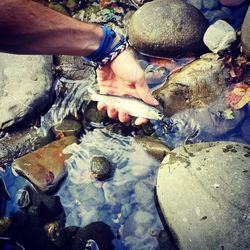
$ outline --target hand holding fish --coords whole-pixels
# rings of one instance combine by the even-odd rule
[[[158,103],[156,99],[152,95],[146,83],[143,70],[141,68],[134,58],[131,52],[127,49],[118,56],[112,61],[104,66],[100,69],[97,69],[97,79],[99,86],[101,94],[106,94],[124,96],[133,96],[142,99],[146,103],[153,105],[157,105]],[[125,110],[119,109],[112,105],[108,105],[98,102],[98,107],[99,111],[107,109],[108,116],[113,119],[118,117],[121,122],[127,122],[131,118]],[[138,125],[145,123],[148,121],[147,119],[140,117],[136,119],[135,124]]]

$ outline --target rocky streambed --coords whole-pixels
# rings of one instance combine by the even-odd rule
[[[39,250],[56,249],[82,249],[89,244],[89,249],[125,249],[249,249],[249,182],[250,106],[249,101],[250,63],[240,49],[240,37],[229,51],[217,55],[210,53],[203,43],[202,38],[207,26],[218,19],[225,19],[236,29],[240,28],[247,9],[247,3],[235,8],[225,6],[216,1],[184,1],[174,0],[166,2],[157,0],[147,4],[139,1],[102,1],[98,2],[64,1],[43,1],[50,7],[80,20],[111,25],[116,31],[129,35],[136,58],[145,71],[147,82],[158,100],[165,115],[172,118],[172,127],[166,131],[160,122],[154,121],[142,126],[135,126],[133,121],[123,124],[109,119],[105,112],[98,112],[94,102],[85,101],[84,97],[88,87],[97,88],[95,69],[78,57],[60,56],[49,57],[37,56],[17,56],[2,54],[0,59],[1,71],[0,77],[3,91],[0,101],[1,116],[0,121],[1,136],[0,143],[0,217],[0,248],[5,245]],[[245,54],[248,50],[247,23],[243,24],[242,39]],[[170,56],[175,58],[155,58]],[[184,8],[184,14],[179,13]]]

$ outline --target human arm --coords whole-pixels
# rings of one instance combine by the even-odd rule
[[[22,54],[58,54],[80,56],[84,56],[88,55],[97,48],[102,36],[102,30],[100,26],[92,24],[83,23],[74,19],[52,10],[36,2],[29,0],[0,0],[0,50],[3,52]]]
[[[0,51],[5,52],[21,54],[59,54],[79,56],[87,56],[98,48],[103,32],[100,26],[92,24],[83,23],[72,18],[65,16],[31,0],[2,0],[0,3]],[[120,95],[131,95],[142,99],[149,104],[157,104],[151,95],[145,80],[143,71],[127,49],[110,63],[104,66],[101,70],[97,70],[97,78],[101,93]],[[124,111],[115,109],[115,107],[107,107],[103,104],[99,104],[100,109],[107,108],[108,114],[112,119],[117,117],[123,122],[127,122],[130,118]],[[138,119],[137,124],[146,122],[146,119]]]

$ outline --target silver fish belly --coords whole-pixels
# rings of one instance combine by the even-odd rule
[[[140,117],[155,120],[161,120],[163,117],[163,113],[158,109],[152,106],[147,104],[140,100],[132,97],[128,97],[118,96],[99,94],[95,93],[91,93],[90,98],[94,101],[102,102],[106,104],[114,107],[119,110],[119,109],[123,110],[129,114],[130,115],[136,117]]]

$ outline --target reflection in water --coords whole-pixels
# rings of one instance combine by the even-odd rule
[[[159,122],[154,122],[154,127],[157,134],[163,142],[170,146],[174,148],[186,144],[202,142],[215,141],[230,140],[248,144],[250,139],[245,137],[240,131],[240,127],[243,122],[247,122],[250,118],[250,112],[246,106],[244,109],[238,110],[232,110],[233,117],[229,119],[224,115],[224,111],[228,109],[227,105],[225,104],[224,100],[219,99],[207,107],[198,109],[191,109],[187,110],[174,114],[171,118],[173,121],[173,126],[172,130],[167,133],[164,133],[164,129]]]
[[[79,145],[74,144],[66,148],[65,153],[72,153],[73,155],[67,162],[69,174],[67,182],[62,188],[59,193],[67,215],[67,225],[73,225],[82,226],[90,223],[94,221],[100,220],[110,225],[115,235],[121,237],[121,241],[115,239],[114,243],[117,249],[144,249],[157,249],[157,239],[151,236],[151,231],[161,231],[162,225],[157,214],[154,201],[154,192],[156,171],[159,163],[154,160],[146,154],[140,146],[133,144],[131,138],[110,134],[106,131],[96,130],[89,133],[84,137]],[[90,173],[90,161],[93,156],[105,156],[112,164],[115,169],[112,177],[104,182],[98,181],[93,178]]]

